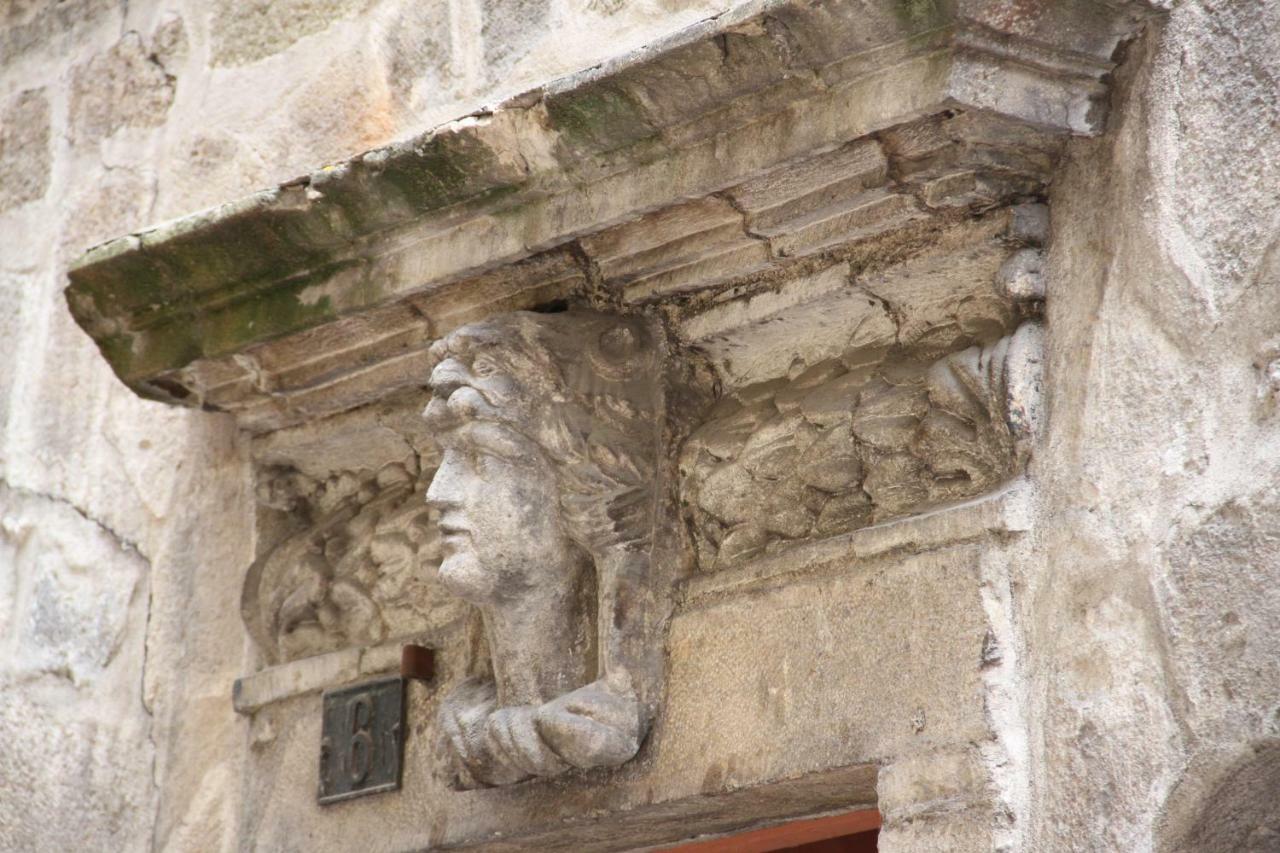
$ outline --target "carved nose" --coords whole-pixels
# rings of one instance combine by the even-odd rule
[[[430,379],[430,385],[435,395],[447,399],[457,388],[469,383],[470,374],[466,366],[454,358],[448,358],[441,362],[433,369]]]
[[[425,500],[428,505],[442,510],[457,504],[450,480],[453,463],[447,452],[444,458],[434,474],[425,495]]]
[[[442,508],[448,502],[444,499],[443,490],[440,485],[440,478],[434,475],[425,495],[425,501],[427,505],[438,509]]]

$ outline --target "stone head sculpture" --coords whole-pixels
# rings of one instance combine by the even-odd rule
[[[463,786],[498,785],[585,768],[619,765],[636,755],[652,715],[653,624],[663,618],[655,601],[654,528],[661,511],[662,349],[658,327],[640,318],[574,311],[551,314],[515,312],[458,329],[433,347],[432,398],[424,414],[444,451],[426,500],[437,509],[443,542],[442,584],[480,609],[492,664],[492,677],[473,678],[458,687],[443,701],[441,725]]]

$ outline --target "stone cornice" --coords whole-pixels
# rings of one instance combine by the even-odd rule
[[[488,314],[573,297],[612,303],[680,300],[709,283],[759,280],[798,258],[888,233],[945,227],[948,209],[979,209],[1036,195],[1048,180],[1060,138],[1102,130],[1107,78],[1119,46],[1134,35],[1151,9],[1138,3],[1068,0],[1010,3],[1003,0],[842,0],[826,3],[788,1],[749,3],[624,58],[544,87],[414,139],[372,151],[239,201],[111,241],[87,253],[70,269],[69,306],[123,381],[143,397],[238,412],[248,429],[263,431],[342,409],[422,379],[416,370],[426,344],[455,326]],[[911,128],[932,116],[945,139],[930,149]],[[700,234],[699,249],[680,255],[680,239]],[[929,159],[949,145],[945,169]],[[865,152],[846,144],[866,138]],[[318,387],[324,403],[307,402]]]

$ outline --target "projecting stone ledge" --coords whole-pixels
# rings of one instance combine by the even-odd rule
[[[1100,132],[1113,57],[1152,12],[1148,4],[1105,0],[1046,0],[1012,5],[996,0],[840,0],[830,2],[750,2],[626,57],[523,95],[414,139],[381,148],[239,201],[109,242],[87,253],[71,268],[68,305],[122,379],[141,396],[248,413],[250,428],[267,429],[359,403],[408,383],[427,344],[457,325],[493,313],[568,298],[613,302],[664,301],[703,287],[768,275],[780,263],[899,231],[921,233],[922,221],[1036,196],[1049,176],[1062,136]],[[341,377],[349,389],[326,389],[321,410],[295,398]],[[875,133],[858,148],[840,147]]]

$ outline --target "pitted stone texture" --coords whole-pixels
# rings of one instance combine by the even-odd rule
[[[1169,53],[1161,57],[1145,96],[1150,101],[1151,119],[1160,130],[1152,133],[1150,156],[1154,174],[1155,208],[1161,218],[1160,247],[1191,285],[1183,297],[1195,300],[1214,321],[1249,288],[1270,285],[1263,270],[1266,258],[1279,250],[1280,200],[1270,189],[1280,183],[1280,139],[1273,129],[1280,123],[1280,70],[1272,59],[1280,48],[1280,6],[1260,2],[1226,3],[1201,2],[1184,5],[1174,11],[1169,32]],[[1231,61],[1240,56],[1258,56],[1258,61]]]
[[[1269,738],[1276,707],[1274,561],[1266,545],[1274,524],[1256,513],[1273,511],[1280,455],[1274,421],[1258,411],[1258,357],[1276,337],[1280,292],[1262,283],[1277,280],[1275,200],[1258,195],[1280,152],[1274,136],[1256,137],[1276,106],[1275,86],[1260,83],[1280,73],[1280,52],[1249,45],[1276,41],[1274,5],[1193,2],[1173,4],[1170,16],[1132,47],[1108,139],[1074,145],[1051,194],[1047,363],[1055,409],[1035,476],[1045,485],[1039,516],[1058,519],[1036,533],[1044,568],[1016,570],[1026,584],[1028,662],[1030,743],[1032,747],[1030,846],[1037,849],[1165,849],[1159,826],[1162,814],[1205,815],[1216,779],[1190,804],[1170,795],[1205,781],[1205,768],[1229,770],[1221,761]],[[1244,51],[1247,62],[1204,61]]]
[[[164,122],[174,97],[175,79],[165,68],[156,52],[156,44],[145,44],[138,32],[128,32],[112,47],[73,69],[70,96],[70,135],[77,144],[92,144],[126,127],[154,127]],[[161,47],[171,50],[177,41],[171,27],[163,30]]]
[[[42,198],[48,190],[52,165],[50,107],[46,90],[39,89],[22,92],[0,104],[0,212]]]
[[[1279,479],[1262,490],[1227,502],[1180,531],[1168,554],[1169,571],[1165,595],[1175,647],[1179,652],[1180,685],[1186,692],[1187,711],[1202,731],[1212,732],[1216,740],[1230,741],[1252,731],[1261,734],[1280,725],[1280,717],[1268,713],[1273,706],[1280,714],[1280,700],[1274,687],[1280,683],[1280,635],[1272,629],[1280,620],[1280,498]]]
[[[336,21],[356,15],[370,5],[371,0],[246,0],[219,0],[211,5],[209,19],[211,23],[211,59],[214,66],[233,66],[249,64],[285,50],[301,39],[323,31]]]

